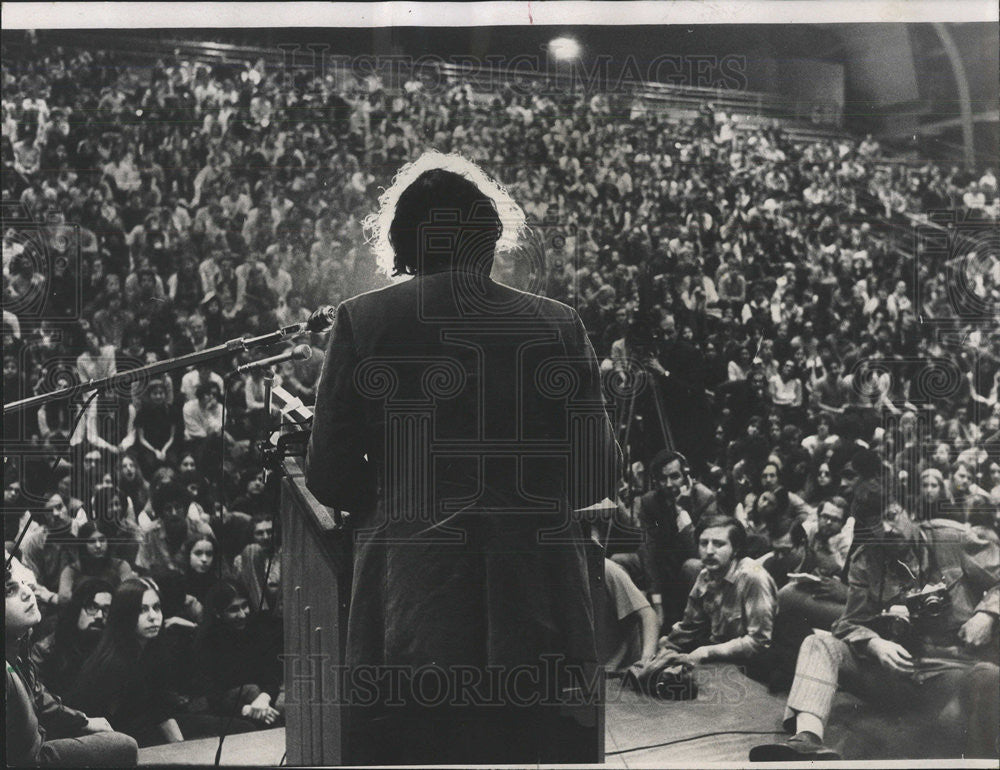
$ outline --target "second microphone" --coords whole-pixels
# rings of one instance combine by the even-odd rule
[[[237,374],[244,374],[251,373],[257,370],[265,369],[277,364],[290,360],[300,361],[308,359],[312,354],[312,350],[310,346],[306,344],[301,344],[279,354],[241,365],[235,370]]]

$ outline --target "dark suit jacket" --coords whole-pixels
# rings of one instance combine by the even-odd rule
[[[679,530],[677,521],[678,505],[656,489],[640,497],[639,521],[644,534],[644,540],[639,549],[640,562],[646,574],[647,585],[650,592],[661,595],[665,626],[669,627],[670,622],[678,620],[683,614],[688,592],[682,576],[682,568],[685,561],[699,555],[694,543],[693,530],[689,525],[683,532]]]
[[[348,665],[519,665],[547,653],[581,661],[597,660],[583,536],[570,511],[615,495],[620,454],[603,405],[597,360],[576,312],[564,304],[509,288],[477,273],[456,270],[428,274],[347,300],[339,306],[319,386],[306,472],[307,485],[320,501],[350,513],[356,527],[354,577],[346,656]]]

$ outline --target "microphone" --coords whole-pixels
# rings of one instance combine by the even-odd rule
[[[312,354],[312,348],[306,344],[300,344],[291,349],[279,354],[265,358],[255,362],[251,362],[240,366],[235,370],[237,374],[245,374],[290,360],[304,360],[310,358]]]
[[[288,325],[280,328],[276,331],[250,338],[243,338],[242,346],[245,350],[254,347],[269,346],[304,333],[320,332],[325,331],[331,327],[334,321],[336,313],[336,307],[327,305],[320,307],[310,315],[307,321]]]
[[[336,314],[336,310],[335,306],[325,305],[320,307],[311,314],[305,325],[305,330],[312,332],[321,332],[327,330],[333,325]]]

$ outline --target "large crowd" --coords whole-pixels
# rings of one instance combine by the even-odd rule
[[[916,522],[947,520],[995,544],[1000,517],[1000,339],[980,322],[1000,308],[1000,256],[975,238],[974,226],[996,227],[1000,206],[995,172],[889,159],[872,137],[795,141],[777,124],[749,124],[706,105],[694,118],[652,108],[638,96],[624,113],[604,94],[548,94],[544,87],[477,93],[469,84],[410,77],[399,89],[373,78],[299,77],[258,64],[209,66],[176,58],[140,68],[104,52],[37,46],[30,55],[3,65],[3,384],[5,403],[305,320],[312,309],[388,283],[365,239],[364,220],[399,167],[428,148],[463,154],[505,184],[540,237],[500,274],[577,308],[605,373],[608,406],[627,462],[614,522],[596,534],[609,548],[615,585],[635,586],[656,612],[655,635],[677,650],[694,645],[708,561],[699,539],[718,514],[736,519],[745,536],[743,553],[774,582],[749,648],[788,652],[766,675],[775,687],[790,677],[798,646],[811,628],[833,625],[846,602],[845,568],[871,507],[903,513]],[[265,482],[255,444],[269,425],[262,375],[231,376],[244,354],[234,354],[103,394],[5,415],[4,525],[6,546],[41,609],[41,620],[14,653],[27,673],[64,702],[147,744],[279,724],[283,717],[279,539],[275,485]],[[310,359],[281,364],[274,381],[310,405],[323,359],[324,335],[316,334]],[[919,250],[909,236],[922,230],[950,237],[951,249]],[[956,212],[961,227],[933,225],[923,214],[937,208]],[[641,654],[617,656],[616,666],[650,658],[648,633]],[[819,597],[802,589],[807,572],[824,587]]]

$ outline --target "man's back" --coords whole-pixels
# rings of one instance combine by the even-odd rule
[[[569,507],[584,507],[614,494],[618,452],[603,405],[596,359],[576,313],[561,303],[519,292],[468,271],[430,273],[347,301],[340,306],[319,389],[307,475],[310,488],[322,502],[350,511],[357,526],[354,597],[348,641],[348,663],[479,665],[529,662],[545,652],[593,661],[592,619],[582,538],[578,524],[570,524]]]

